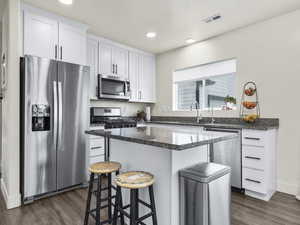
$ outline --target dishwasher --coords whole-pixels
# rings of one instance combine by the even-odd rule
[[[210,161],[216,163],[225,165],[231,167],[231,184],[232,190],[240,192],[245,192],[242,188],[242,145],[241,140],[242,130],[238,129],[211,128],[205,127],[204,130],[209,131],[219,132],[234,133],[238,135],[238,137],[233,139],[223,141],[212,144],[210,144],[209,151],[209,155]]]

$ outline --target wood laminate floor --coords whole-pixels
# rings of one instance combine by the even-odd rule
[[[3,198],[0,194],[0,225],[83,225],[83,221],[85,208],[85,202],[87,190],[85,189],[81,189],[40,200],[17,209],[7,210],[6,211]],[[281,193],[276,193],[270,202],[265,202],[238,194],[233,193],[232,198],[232,225],[300,225],[300,201],[295,200],[293,196]],[[90,224],[95,224],[92,218]],[[101,214],[106,217],[105,213]]]

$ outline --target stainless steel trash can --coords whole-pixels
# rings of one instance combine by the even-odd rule
[[[194,166],[184,169],[179,172],[180,182],[180,225],[231,225],[231,196],[230,173],[230,167],[213,163],[201,163]]]

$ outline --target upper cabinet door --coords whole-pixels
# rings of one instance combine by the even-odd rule
[[[86,63],[86,46],[87,42],[86,31],[70,25],[62,23],[59,23],[59,58],[60,60],[76,64],[85,65]]]
[[[131,94],[130,101],[134,101],[135,102],[140,101],[139,81],[139,77],[141,73],[141,65],[140,67],[141,58],[140,54],[134,52],[130,52],[129,55],[129,75]]]
[[[90,66],[90,98],[94,99],[97,98],[97,84],[98,66],[98,41],[93,39],[90,39],[89,37],[87,44],[87,65]]]
[[[156,100],[156,93],[155,95],[156,90],[155,86],[155,58],[154,56],[142,55],[141,70],[141,75],[139,84],[140,90],[140,97],[141,101],[146,102],[155,102]]]
[[[111,45],[101,42],[99,44],[99,74],[104,75],[113,75],[114,70],[112,60],[112,49],[113,47]]]
[[[37,56],[52,59],[56,59],[58,55],[58,23],[56,20],[52,20],[45,17],[33,14],[29,12],[24,12],[24,54]]]
[[[127,79],[129,78],[128,73],[128,54],[129,54],[127,50],[118,47],[114,47],[113,50],[113,63],[115,68],[114,73],[116,75],[123,78]]]

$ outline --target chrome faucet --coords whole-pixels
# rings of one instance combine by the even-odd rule
[[[194,104],[195,106],[196,111],[197,109],[197,116],[196,119],[198,124],[202,119],[202,116],[200,112],[200,105],[196,100],[195,102],[191,104],[191,112],[193,109]]]
[[[214,124],[215,123],[214,114],[214,109],[215,108],[211,107],[211,123]]]

